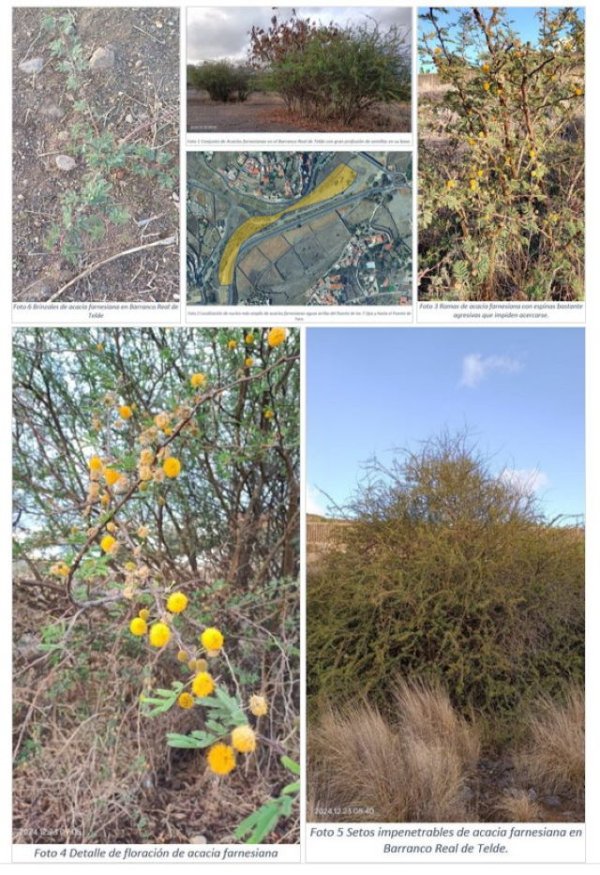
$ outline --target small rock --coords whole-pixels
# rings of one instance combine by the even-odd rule
[[[19,65],[19,69],[23,72],[30,74],[35,74],[40,73],[44,65],[43,58],[37,57],[23,61]]]
[[[114,49],[110,46],[97,48],[89,61],[89,66],[92,72],[100,72],[112,69],[115,63],[115,54]]]
[[[130,113],[126,115],[125,120],[127,123],[131,124],[133,121],[133,117]]]
[[[155,27],[158,29],[162,29],[163,25],[163,24],[160,20],[156,20],[155,23]]]
[[[68,172],[72,171],[76,165],[76,161],[72,157],[65,155],[57,155],[55,158],[55,162],[57,166],[61,171]]]
[[[64,115],[64,111],[60,107],[55,104],[51,102],[46,102],[41,105],[39,110],[40,114],[48,118],[55,119],[60,119]]]
[[[195,835],[197,836],[192,836],[189,840],[191,844],[207,844],[207,840],[206,836],[202,835]]]

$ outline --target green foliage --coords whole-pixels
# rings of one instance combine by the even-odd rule
[[[211,101],[227,103],[234,98],[241,102],[245,102],[253,90],[253,72],[246,67],[239,65],[234,65],[225,61],[206,62],[196,66],[188,66],[187,75],[189,84],[196,88],[208,91]]]
[[[174,705],[179,695],[183,689],[183,684],[179,682],[173,682],[170,689],[159,688],[153,691],[153,696],[143,695],[140,696],[141,710],[144,716],[149,717],[154,717],[171,709]]]
[[[296,781],[284,787],[277,798],[271,799],[247,817],[239,824],[234,833],[237,839],[244,840],[246,844],[260,844],[276,827],[281,818],[290,817],[294,804],[297,800],[300,789],[300,783]],[[299,775],[300,770],[299,765],[288,757],[282,755],[281,763],[295,775]]]
[[[406,35],[396,26],[383,31],[375,24],[341,28],[333,25],[318,25],[309,19],[300,19],[294,13],[288,21],[278,21],[275,16],[268,31],[254,28],[251,37],[251,57],[254,65],[267,65],[271,89],[281,94],[289,108],[319,121],[338,120],[348,126],[373,104],[410,100],[410,69],[407,56]]]
[[[584,99],[584,24],[576,8],[539,9],[538,41],[525,43],[509,23],[510,12],[500,8],[463,10],[454,26],[455,13],[433,8],[422,14],[420,58],[432,81],[430,94],[420,95],[419,189],[420,193],[420,299],[488,300],[495,299],[569,300],[583,298],[584,196],[584,148],[583,125]]]
[[[175,156],[166,151],[117,139],[112,131],[101,127],[105,109],[95,107],[91,99],[86,96],[89,74],[84,48],[77,33],[75,13],[69,12],[59,16],[49,14],[43,19],[42,29],[49,39],[48,46],[52,56],[56,61],[56,69],[65,75],[65,88],[80,95],[72,104],[73,120],[69,127],[70,140],[67,149],[72,156],[81,159],[82,165],[78,173],[79,184],[59,196],[60,221],[53,221],[44,240],[45,249],[52,251],[58,246],[63,257],[72,265],[80,262],[90,244],[96,244],[104,238],[110,225],[123,225],[131,219],[127,209],[115,199],[115,180],[109,177],[116,170],[151,180],[167,190],[173,187],[177,173],[173,165]]]
[[[172,747],[203,749],[226,737],[231,729],[246,723],[247,719],[241,703],[236,697],[229,695],[225,689],[218,687],[213,696],[202,697],[197,699],[198,705],[209,709],[210,715],[205,721],[206,731],[193,731],[188,735],[183,735],[176,733],[167,733],[167,744]]]
[[[321,694],[336,701],[366,694],[385,710],[392,685],[400,677],[411,679],[420,677],[441,681],[462,713],[509,714],[516,706],[540,694],[557,695],[567,681],[581,681],[584,668],[584,548],[582,531],[549,525],[538,513],[533,497],[490,471],[486,464],[462,439],[445,437],[427,444],[419,453],[409,453],[388,469],[373,463],[371,477],[350,509],[353,523],[344,529],[344,550],[333,551],[311,568],[308,590],[308,684],[313,700]]]

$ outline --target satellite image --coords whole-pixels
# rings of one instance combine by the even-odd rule
[[[408,152],[207,152],[188,152],[187,254],[188,302],[193,305],[387,305],[410,304],[412,259],[412,161]]]

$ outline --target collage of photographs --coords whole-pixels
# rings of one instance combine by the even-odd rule
[[[315,864],[598,864],[600,849],[591,835],[595,759],[586,767],[586,702],[591,705],[586,599],[586,492],[590,496],[589,390],[586,419],[586,202],[585,157],[586,52],[594,51],[587,5],[262,7],[234,5],[14,5],[10,12],[12,227],[11,369],[12,373],[12,619],[6,657],[12,668],[9,862],[21,864],[266,864],[277,869]]]

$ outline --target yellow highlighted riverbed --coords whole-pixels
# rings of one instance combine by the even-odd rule
[[[250,237],[276,221],[283,216],[301,208],[307,207],[322,202],[342,193],[350,186],[357,176],[356,172],[346,164],[340,164],[309,194],[302,198],[294,204],[273,215],[251,217],[244,222],[233,232],[226,245],[219,266],[219,280],[222,285],[229,285],[233,282],[235,266],[240,248]]]

